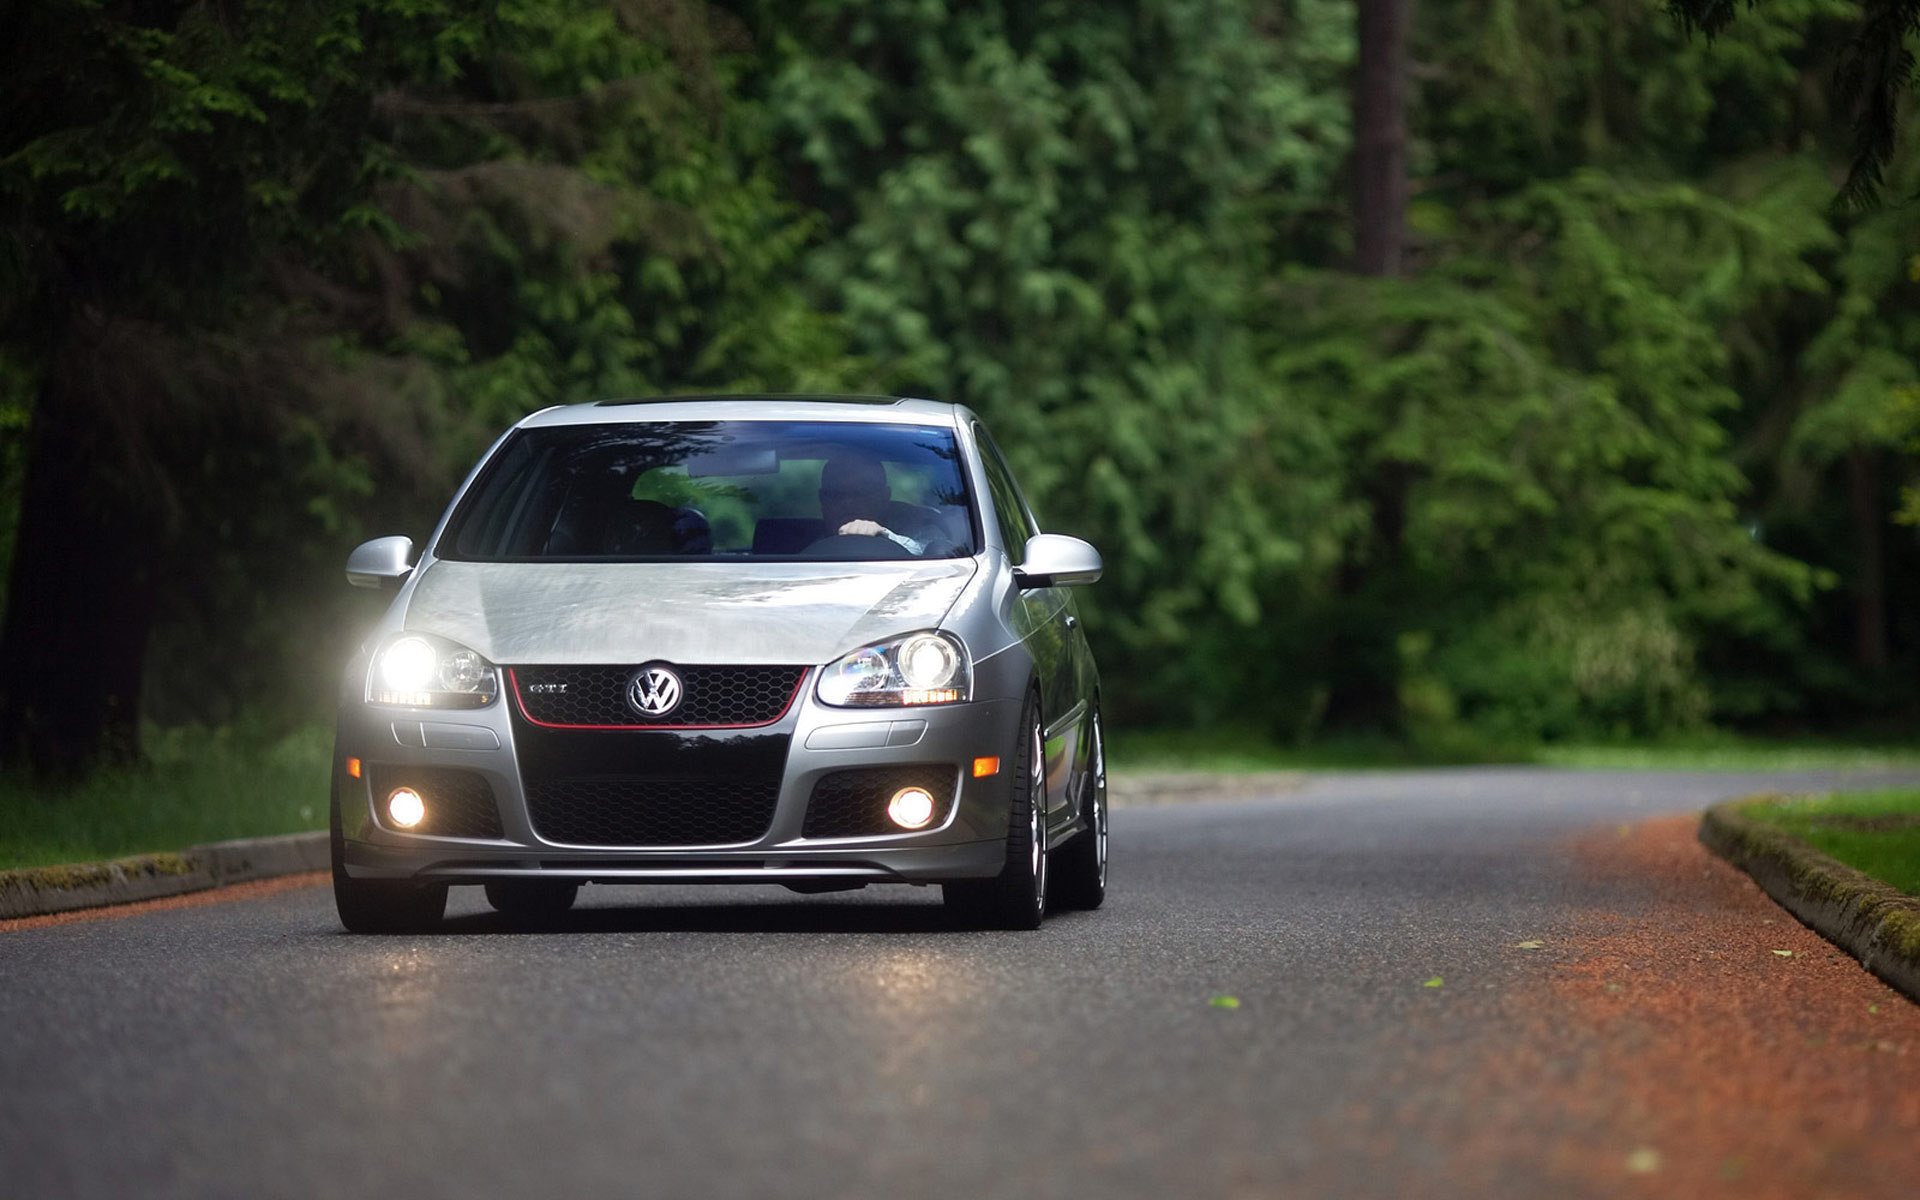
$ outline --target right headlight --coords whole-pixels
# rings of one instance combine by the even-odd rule
[[[939,631],[923,631],[857,649],[828,665],[821,673],[815,692],[824,704],[843,707],[873,707],[944,704],[965,701],[970,696],[971,668],[965,646],[954,636]]]
[[[386,642],[370,661],[365,700],[373,704],[425,708],[480,708],[492,703],[498,688],[498,675],[493,665],[474,651],[435,634],[404,633]]]

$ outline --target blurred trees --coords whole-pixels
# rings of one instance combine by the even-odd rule
[[[1916,64],[1912,41],[1920,32],[1920,0],[1861,0],[1856,13],[1848,12],[1854,28],[1833,71],[1833,93],[1852,118],[1852,157],[1842,196],[1853,207],[1867,207],[1877,202],[1887,171],[1899,148],[1901,105],[1916,78]],[[1734,19],[1739,7],[1735,0],[1669,0],[1668,8],[1688,27],[1717,36]],[[1753,8],[1758,0],[1746,0],[1746,7]]]
[[[9,117],[0,147],[0,377],[32,412],[0,656],[0,758],[64,771],[134,752],[137,713],[227,717],[291,684],[307,691],[295,706],[311,713],[343,648],[329,621],[340,550],[373,512],[423,533],[432,509],[496,427],[544,404],[698,379],[759,385],[837,369],[837,348],[780,279],[806,228],[775,193],[733,124],[721,55],[743,43],[740,29],[698,4],[529,1],[486,8],[395,0],[91,3],[74,0],[9,9],[0,104]]]
[[[134,713],[229,720],[278,695],[290,715],[323,709],[350,602],[336,585],[339,557],[364,532],[424,531],[455,478],[499,426],[547,403],[686,388],[897,390],[968,402],[991,420],[1049,525],[1094,538],[1110,570],[1088,599],[1115,715],[1140,722],[1242,721],[1289,738],[1374,718],[1339,697],[1372,688],[1420,734],[1463,728],[1502,739],[1659,732],[1696,724],[1846,720],[1911,711],[1920,560],[1893,514],[1915,473],[1920,216],[1835,210],[1855,118],[1825,86],[1864,18],[1851,0],[1771,0],[1693,40],[1656,0],[1366,0],[1406,20],[1403,236],[1373,238],[1361,14],[1352,0],[730,0],[529,0],[480,6],[375,0],[133,4],[53,0],[0,14],[0,506],[19,510],[0,646],[0,752],[56,765],[131,750]],[[1908,128],[1883,156],[1889,190],[1917,190]]]

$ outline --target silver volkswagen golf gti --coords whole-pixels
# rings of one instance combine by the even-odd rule
[[[966,408],[920,400],[717,397],[605,402],[550,409],[524,419],[495,444],[464,483],[416,562],[408,538],[380,538],[353,551],[348,581],[399,592],[344,676],[332,799],[332,868],[339,917],[350,931],[416,930],[439,922],[450,884],[477,884],[510,919],[550,918],[570,907],[582,883],[769,882],[812,893],[886,882],[941,885],[945,903],[970,925],[1032,929],[1052,907],[1097,908],[1105,893],[1108,823],[1098,678],[1069,587],[1098,579],[1102,559],[1085,541],[1040,531],[998,448]]]

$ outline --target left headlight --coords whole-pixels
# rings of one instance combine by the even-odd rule
[[[366,684],[366,701],[374,704],[427,708],[479,708],[491,703],[498,691],[498,674],[494,666],[474,651],[449,640],[428,634],[404,633],[388,641],[372,658]]]
[[[824,704],[845,707],[873,707],[956,703],[969,699],[971,675],[966,647],[954,636],[939,631],[926,631],[859,648],[828,665],[821,673],[815,692]]]

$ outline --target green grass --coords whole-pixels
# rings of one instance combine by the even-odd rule
[[[1829,739],[1757,739],[1722,732],[1648,742],[1554,744],[1533,749],[1526,761],[1555,766],[1591,768],[1756,771],[1793,770],[1863,770],[1920,766],[1920,744],[1852,742]]]
[[[1793,834],[1827,854],[1909,894],[1920,895],[1920,789],[1891,790],[1792,798],[1775,803],[1755,805],[1745,810],[1750,815]]]
[[[1758,771],[1819,769],[1852,770],[1920,766],[1920,744],[1851,742],[1828,739],[1759,739],[1727,733],[1710,733],[1651,741],[1559,743],[1547,745],[1510,745],[1483,740],[1463,730],[1399,741],[1382,738],[1330,738],[1303,746],[1275,742],[1250,731],[1227,728],[1196,731],[1160,730],[1114,730],[1109,735],[1108,756],[1113,771],[1125,773],[1189,771],[1343,770],[1496,763],[1534,764],[1574,768]]]
[[[1107,750],[1110,768],[1118,772],[1340,770],[1421,766],[1447,763],[1513,761],[1487,747],[1470,744],[1438,749],[1385,738],[1340,738],[1303,745],[1277,743],[1250,732],[1228,728],[1199,730],[1116,730],[1109,733]]]
[[[150,763],[141,769],[105,771],[69,787],[54,788],[21,776],[0,775],[0,869],[93,861],[139,853],[174,851],[203,842],[325,828],[332,727],[317,724],[270,743],[251,742],[226,731],[176,730],[150,732],[146,740]]]

